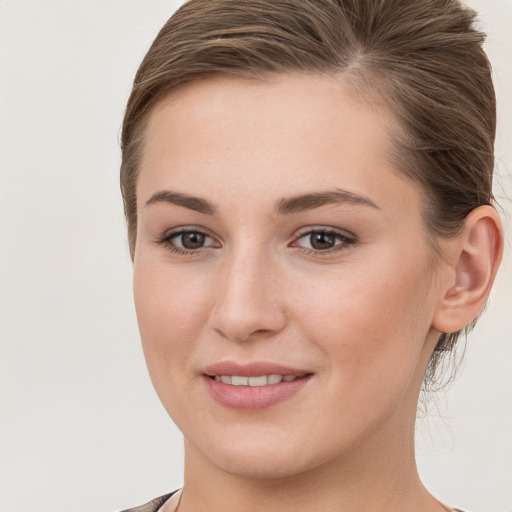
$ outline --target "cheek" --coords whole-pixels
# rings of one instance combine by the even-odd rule
[[[400,404],[411,403],[411,410],[415,410],[415,391],[420,384],[428,361],[425,351],[425,341],[428,330],[428,309],[421,294],[412,282],[400,282],[394,279],[385,278],[378,272],[366,272],[343,279],[343,286],[324,287],[323,295],[319,290],[310,296],[309,307],[301,311],[303,332],[324,354],[325,370],[322,374],[325,396],[331,398],[323,403],[323,414],[319,413],[318,418],[338,418],[333,433],[334,438],[342,429],[348,436],[361,429],[362,425],[369,429],[376,428],[382,419],[403,410]],[[334,428],[328,424],[325,429]]]
[[[134,294],[137,317],[144,351],[149,371],[154,380],[162,372],[167,380],[175,374],[167,370],[180,365],[193,351],[201,330],[207,321],[208,303],[208,291],[207,282],[202,284],[187,273],[178,269],[171,272],[169,268],[155,263],[136,262],[134,270]]]
[[[372,374],[368,369],[372,367],[373,375],[368,378],[382,378],[383,374],[390,375],[400,367],[414,369],[414,365],[422,350],[430,325],[430,314],[426,265],[425,261],[402,261],[396,256],[385,261],[381,253],[380,260],[376,259],[369,265],[354,266],[348,271],[341,271],[324,279],[311,280],[308,284],[298,283],[294,296],[303,296],[295,316],[302,319],[302,328],[321,350],[325,352],[332,365],[342,365],[344,370],[340,375]]]

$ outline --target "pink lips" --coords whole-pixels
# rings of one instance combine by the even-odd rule
[[[249,411],[260,410],[276,404],[298,393],[307,383],[311,379],[312,374],[303,370],[292,368],[277,364],[262,362],[253,362],[241,365],[233,362],[222,362],[205,367],[202,371],[207,388],[212,398],[220,404],[230,408]],[[276,384],[268,384],[256,387],[248,386],[236,386],[217,381],[213,376],[234,376],[255,377],[263,375],[285,375],[297,377],[292,381],[283,381]]]

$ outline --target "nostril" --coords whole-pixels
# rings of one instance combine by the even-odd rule
[[[251,335],[264,334],[266,334],[272,331],[269,330],[267,329],[257,329],[259,330],[255,330]]]

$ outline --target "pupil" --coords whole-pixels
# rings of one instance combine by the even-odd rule
[[[316,249],[328,249],[334,246],[335,239],[334,235],[326,233],[313,233],[310,238],[311,246]]]
[[[190,249],[194,249],[202,247],[204,243],[205,235],[196,232],[194,233],[187,233],[182,236],[182,243],[185,248]]]

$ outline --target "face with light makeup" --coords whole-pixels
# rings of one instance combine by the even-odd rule
[[[369,106],[349,93],[342,79],[333,77],[284,75],[264,83],[225,77],[210,78],[187,86],[156,106],[149,117],[137,186],[138,220],[134,267],[134,293],[143,346],[151,378],[163,404],[185,436],[187,455],[223,471],[255,477],[280,477],[358,457],[362,452],[398,449],[413,428],[419,389],[439,333],[434,327],[443,274],[437,257],[430,244],[422,216],[422,194],[418,186],[402,177],[389,161],[390,127],[394,123],[385,110]],[[290,395],[256,411],[219,402],[208,389],[215,376],[207,369],[223,363],[281,365],[294,371],[306,382]]]

